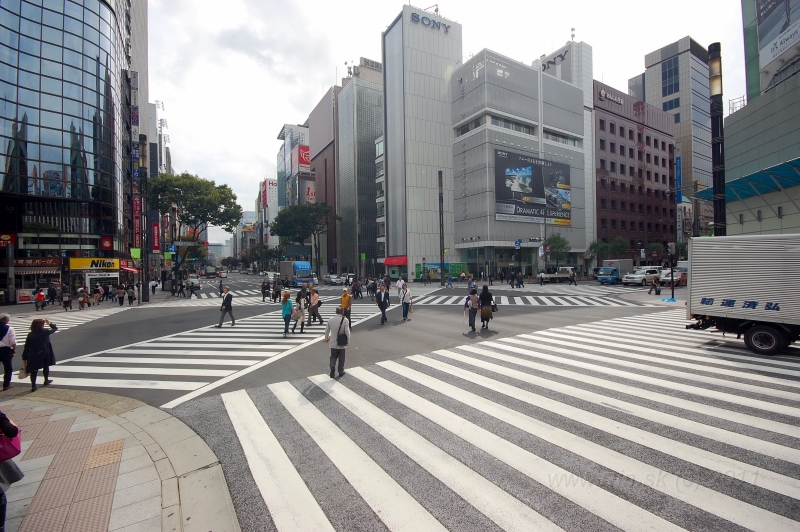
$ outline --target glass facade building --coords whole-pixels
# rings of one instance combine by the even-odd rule
[[[82,250],[94,256],[110,256],[124,250],[125,220],[130,211],[130,87],[126,35],[130,34],[129,3],[120,1],[80,0],[0,0],[0,183],[4,215],[0,220],[0,231],[18,233],[18,247],[29,256],[57,256],[61,250]],[[101,236],[112,237],[113,249],[101,245]],[[126,7],[124,15],[115,12]]]

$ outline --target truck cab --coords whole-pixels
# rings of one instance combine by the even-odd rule
[[[599,284],[617,284],[620,280],[620,274],[618,266],[604,266],[597,268],[597,280]]]

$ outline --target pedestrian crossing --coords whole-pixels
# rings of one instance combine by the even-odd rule
[[[51,374],[55,387],[78,387],[165,390],[184,392],[197,390],[221,378],[230,377],[265,360],[282,354],[319,337],[325,329],[318,324],[305,328],[305,333],[301,334],[299,323],[295,333],[290,333],[287,338],[283,337],[284,323],[279,310],[252,317],[239,319],[233,327],[227,317],[222,329],[213,325],[68,359],[51,367]],[[351,314],[353,325],[375,314],[375,310],[371,308],[363,311],[354,308]],[[335,305],[323,305],[319,310],[325,322],[335,314]]]
[[[243,530],[647,530],[734,530],[787,531],[800,529],[800,348],[779,359],[752,355],[740,344],[704,332],[686,331],[683,311],[669,311],[543,330],[350,369],[339,380],[323,375],[225,394],[174,410],[215,448],[229,479],[235,479],[234,502]],[[206,423],[213,407],[222,410],[226,423]]]
[[[565,296],[521,295],[519,296],[494,296],[494,300],[497,305],[553,306],[610,306],[614,307],[639,306],[652,306],[644,303],[608,297],[594,296]],[[466,296],[462,295],[454,296],[450,294],[444,295],[441,292],[427,296],[415,297],[413,301],[413,305],[464,305]]]
[[[58,332],[67,330],[76,326],[124,311],[132,308],[128,306],[119,307],[115,305],[110,307],[97,308],[80,311],[76,308],[72,311],[56,313],[38,313],[34,311],[30,314],[11,316],[9,323],[15,330],[18,336],[18,341],[20,341],[19,335],[22,334],[22,340],[29,329],[31,324],[34,319],[49,319],[58,326]]]

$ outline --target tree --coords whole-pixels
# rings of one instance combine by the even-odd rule
[[[608,251],[610,256],[614,258],[620,258],[628,254],[629,246],[629,240],[621,236],[618,236],[612,240],[612,241],[608,246]]]
[[[664,246],[659,242],[650,242],[647,247],[648,257],[652,257],[654,253],[659,256],[663,255],[664,251]]]
[[[190,236],[189,240],[198,241],[201,233],[211,225],[223,228],[232,233],[242,218],[242,209],[236,202],[237,198],[228,185],[218,185],[213,181],[201,178],[187,172],[178,175],[160,174],[158,178],[150,180],[149,187],[148,206],[162,213],[171,213],[174,209],[178,225],[177,234],[182,234],[184,227]],[[189,246],[182,246],[179,255],[184,265],[189,254]],[[176,260],[175,273],[177,274],[179,266]]]
[[[548,236],[545,242],[545,246],[550,246],[550,260],[556,260],[556,268],[558,268],[560,262],[566,260],[569,252],[571,251],[571,247],[567,239],[563,237],[559,232]]]
[[[684,242],[676,243],[676,253],[675,260],[686,260],[688,257],[688,244]]]
[[[590,264],[594,260],[599,267],[608,256],[608,244],[598,239],[591,242],[583,256],[589,260]]]
[[[330,224],[342,219],[333,213],[333,208],[324,203],[308,203],[300,205],[294,205],[281,210],[269,226],[271,235],[283,237],[287,242],[302,244],[308,239],[312,237],[312,243],[317,259],[317,273],[319,276],[320,235],[327,233]]]

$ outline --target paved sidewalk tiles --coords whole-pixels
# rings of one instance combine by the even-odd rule
[[[93,392],[66,393],[62,390],[41,390],[35,395],[20,393],[0,398],[0,409],[22,428],[23,451],[15,460],[27,476],[8,490],[7,532],[124,532],[136,530],[149,531],[192,531],[199,526],[206,530],[240,532],[225,481],[216,457],[200,437],[178,420],[165,412],[139,402]]]

